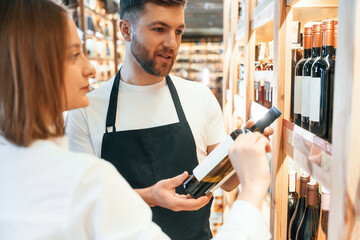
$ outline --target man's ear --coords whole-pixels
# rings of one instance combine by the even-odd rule
[[[129,21],[122,19],[120,19],[120,21],[119,25],[121,33],[125,40],[125,41],[129,41],[130,43],[131,39],[131,25]]]

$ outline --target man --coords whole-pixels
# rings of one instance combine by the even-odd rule
[[[194,199],[188,198],[181,184],[188,176],[183,171],[192,171],[216,146],[226,135],[223,125],[221,109],[211,91],[205,86],[168,75],[175,61],[181,41],[181,37],[185,28],[184,13],[185,0],[121,0],[120,5],[120,30],[126,42],[124,63],[117,75],[99,88],[89,94],[90,104],[88,108],[69,112],[66,129],[69,139],[69,150],[91,153],[110,161],[137,192],[152,208],[154,220],[171,239],[211,239],[209,220],[211,202],[209,197]],[[224,184],[224,190],[232,190],[239,184],[238,177],[234,176]]]

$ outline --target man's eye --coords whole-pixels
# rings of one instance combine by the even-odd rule
[[[157,32],[163,32],[164,29],[162,28],[154,28],[153,30]]]
[[[177,30],[176,33],[178,35],[182,35],[183,34],[183,30]]]

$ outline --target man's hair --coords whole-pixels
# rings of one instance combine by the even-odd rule
[[[145,3],[150,2],[163,6],[183,6],[185,7],[187,0],[121,0],[120,3],[120,18],[123,19],[129,20],[130,16],[133,18],[133,17],[137,16],[138,13],[142,11],[145,4]]]
[[[64,75],[65,51],[67,44],[68,20],[69,16],[66,8],[51,0],[0,0],[0,114],[0,136],[4,137],[9,141],[19,146],[28,146],[36,140],[64,136],[64,122],[62,114],[65,94],[64,85]]]

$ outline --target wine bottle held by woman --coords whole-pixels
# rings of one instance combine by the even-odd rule
[[[194,198],[198,198],[202,196],[211,194],[218,187],[231,177],[236,172],[232,166],[227,153],[237,137],[242,134],[247,134],[253,132],[263,132],[265,128],[271,125],[282,113],[275,107],[272,107],[266,114],[249,129],[239,129],[235,130],[222,141],[200,164],[193,170],[193,174],[186,179],[183,185],[185,190]]]
[[[300,197],[297,203],[295,210],[291,219],[290,224],[288,230],[288,239],[291,240],[295,240],[296,234],[299,227],[305,211],[307,192],[306,194],[307,188],[307,184],[310,180],[310,176],[306,175],[302,175],[300,178]]]
[[[318,232],[319,220],[318,197],[318,187],[316,183],[310,182],[308,183],[307,184],[307,205],[305,209],[304,215],[297,231],[295,240],[316,240],[317,230]]]

